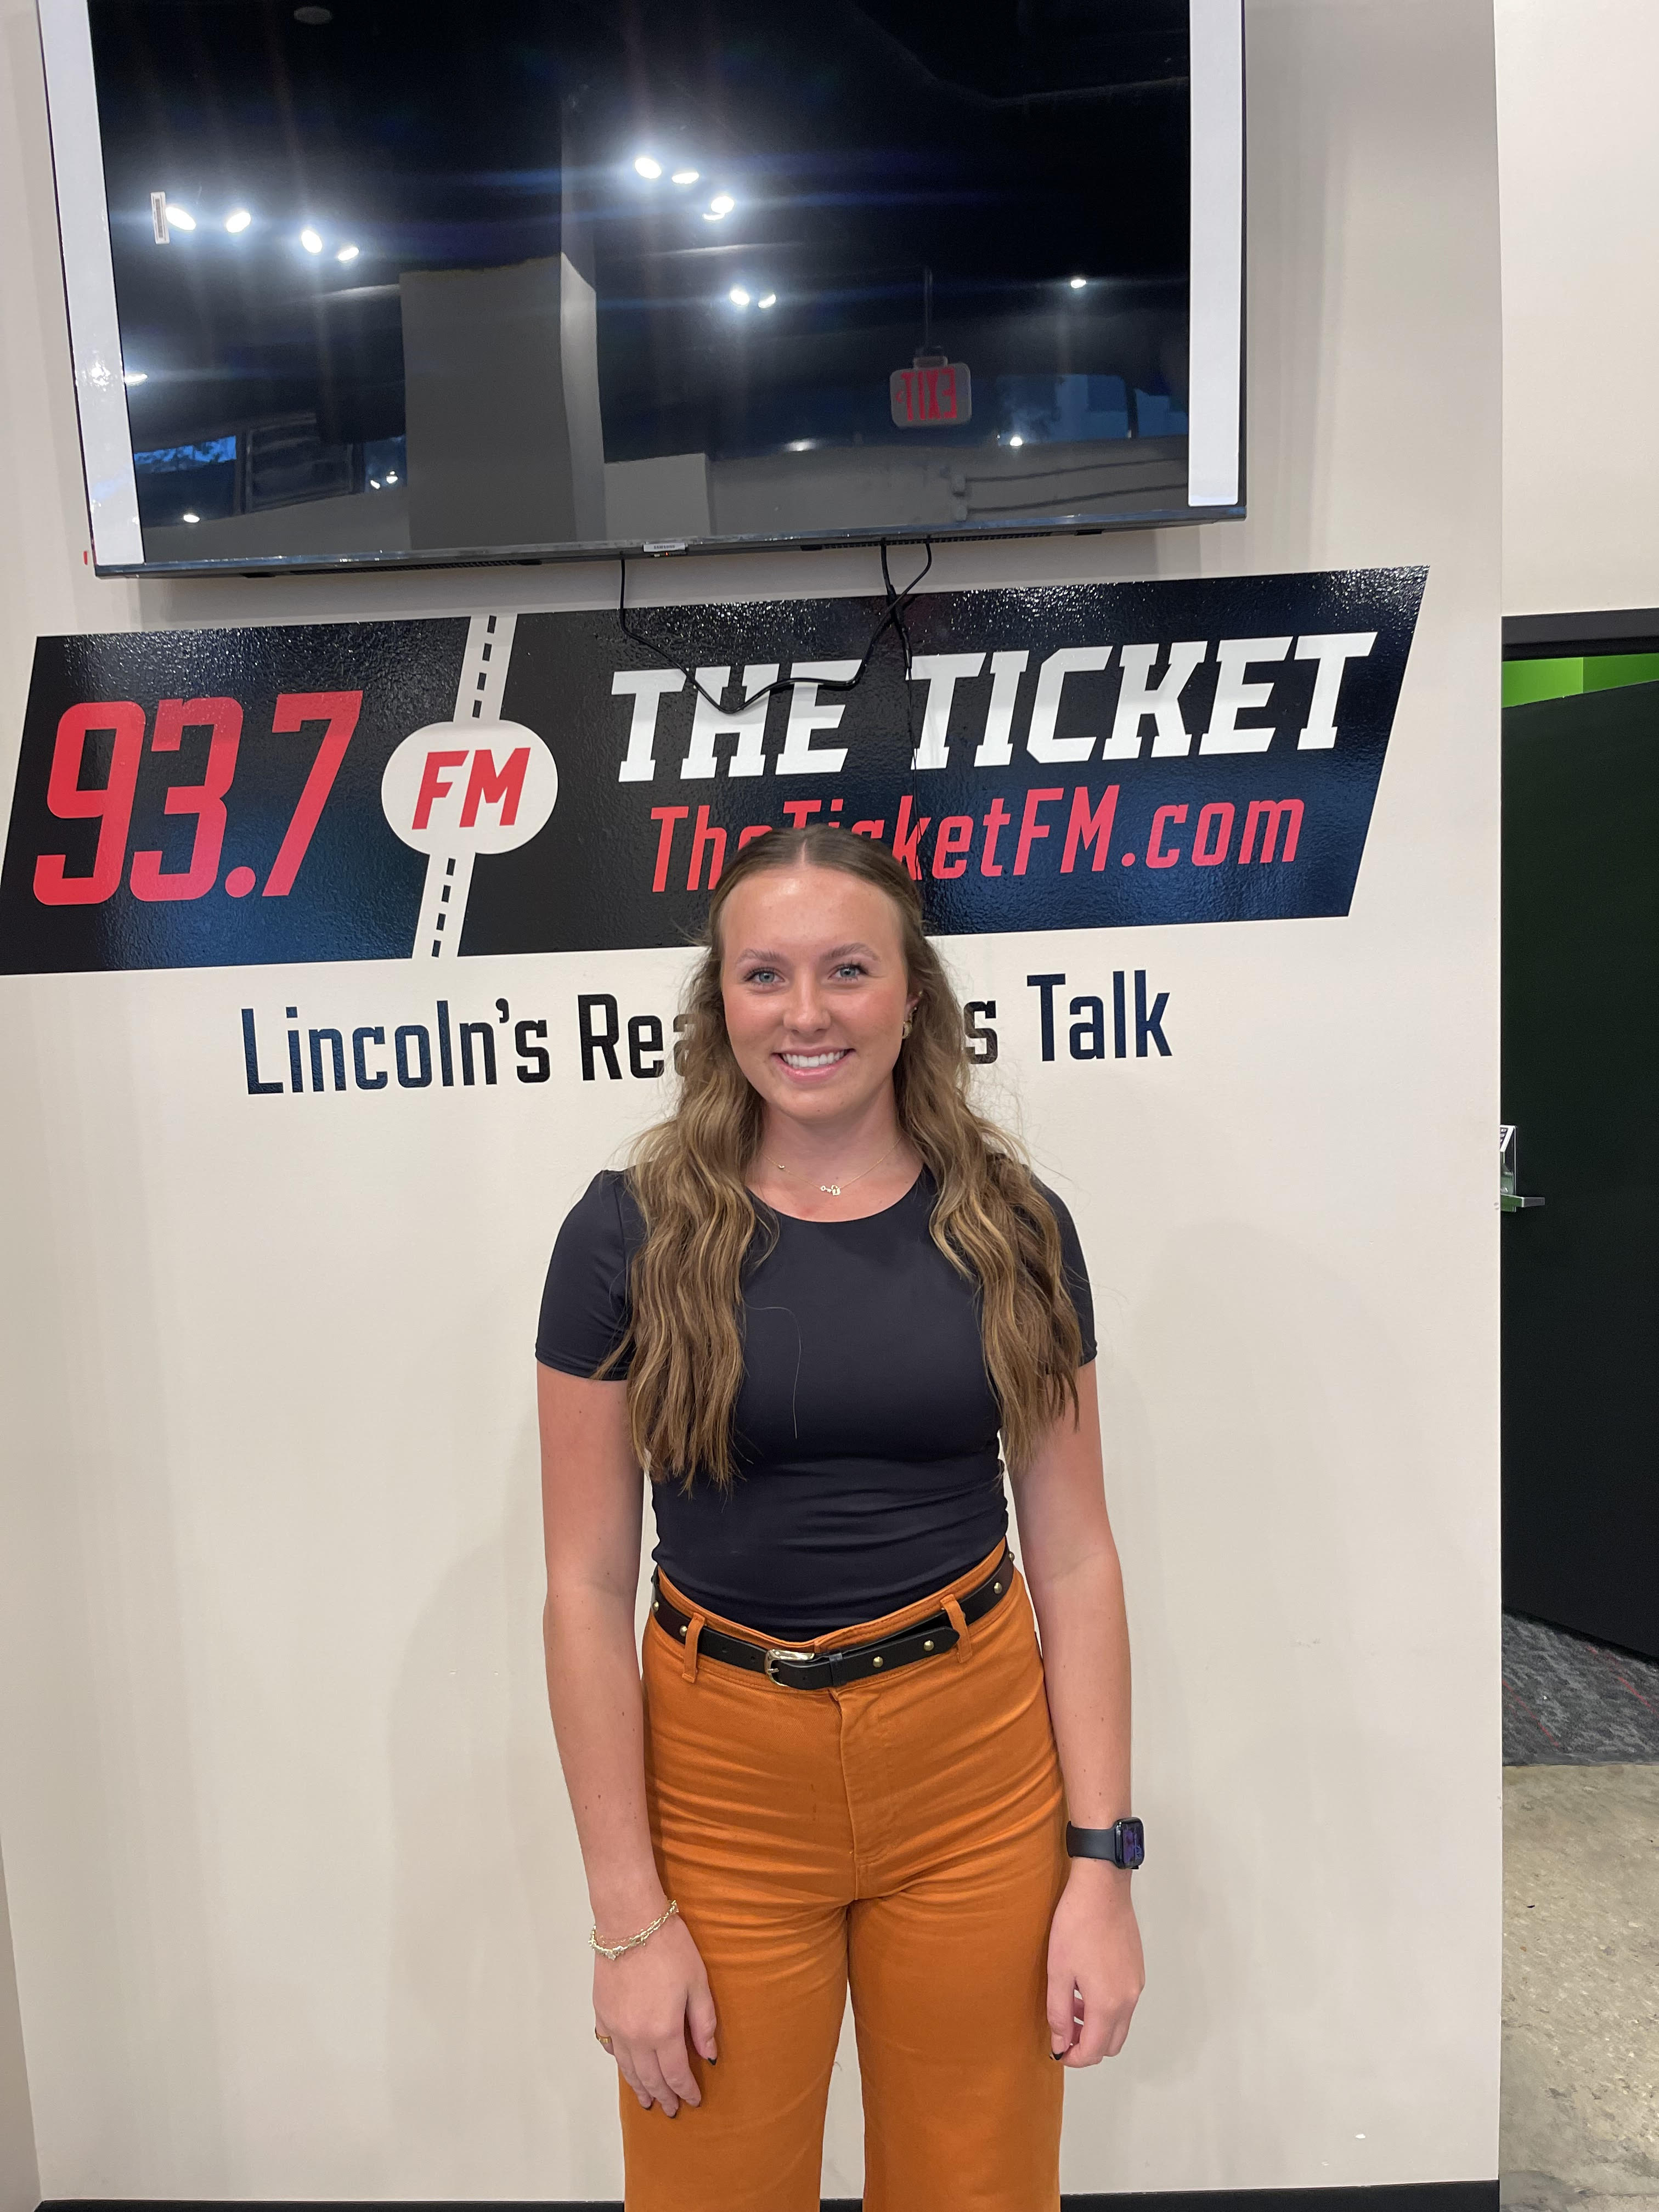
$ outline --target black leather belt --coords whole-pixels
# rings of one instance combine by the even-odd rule
[[[836,1687],[949,1651],[958,1643],[958,1632],[942,1610],[890,1638],[821,1653],[759,1644],[704,1626],[698,1638],[697,1653],[761,1675],[782,1686],[811,1691]],[[1006,1547],[985,1581],[959,1599],[963,1618],[970,1626],[991,1611],[1012,1587],[1013,1561]],[[690,1618],[662,1593],[658,1576],[653,1572],[653,1615],[658,1626],[670,1637],[684,1643],[690,1628]]]

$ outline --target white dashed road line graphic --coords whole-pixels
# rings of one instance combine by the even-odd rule
[[[545,825],[557,798],[558,776],[552,754],[538,734],[501,715],[517,617],[510,613],[474,616],[471,621],[453,720],[424,727],[402,740],[383,773],[381,798],[387,822],[402,840],[428,856],[413,948],[416,960],[454,958],[459,953],[475,858],[478,854],[507,852],[529,841]]]
[[[453,716],[455,723],[498,720],[517,618],[512,614],[489,614],[471,617]],[[473,851],[470,847],[431,854],[415,939],[415,957],[457,956],[472,872]]]

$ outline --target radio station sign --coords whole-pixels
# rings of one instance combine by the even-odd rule
[[[635,617],[678,666],[652,658],[600,611],[43,639],[38,644],[0,888],[0,969],[52,972],[680,945],[694,937],[727,857],[777,827],[820,822],[887,843],[925,889],[933,927],[943,934],[1340,916],[1352,901],[1425,580],[1419,568],[949,593],[920,596],[907,611],[910,662],[890,629],[860,679],[859,663],[886,603],[870,598],[653,609]]]

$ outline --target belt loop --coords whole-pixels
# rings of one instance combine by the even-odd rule
[[[706,1619],[700,1612],[692,1616],[685,1635],[683,1668],[684,1678],[690,1683],[697,1680],[699,1640]]]
[[[959,1602],[955,1597],[946,1595],[942,1601],[943,1608],[958,1637],[956,1650],[958,1663],[964,1664],[972,1655],[973,1648],[970,1631]]]

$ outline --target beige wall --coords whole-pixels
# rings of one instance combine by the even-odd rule
[[[1496,0],[1504,305],[1504,612],[1513,614],[1659,607],[1659,12],[1650,0]]]
[[[1499,347],[1492,23],[1486,0],[1250,0],[1249,521],[1208,529],[941,550],[939,586],[1428,562],[1431,578],[1352,915],[1345,920],[1068,937],[1066,965],[1155,967],[1182,1011],[1182,1050],[1103,1096],[1079,1066],[1038,1071],[1009,1048],[998,1071],[1079,1218],[1097,1275],[1109,1461],[1137,1643],[1139,1796],[1156,1845],[1140,1893],[1153,1980],[1126,2057],[1068,2087],[1066,2185],[1076,2189],[1261,2187],[1490,2178],[1496,2171],[1499,1856],[1495,1203]],[[229,1110],[222,1034],[248,978],[203,972],[0,981],[0,1810],[42,2187],[49,2196],[577,2198],[619,2193],[611,2087],[586,2015],[585,1905],[541,1699],[528,1323],[551,1224],[620,1133],[612,1101],[495,1097],[488,1145],[450,1118],[386,1123],[371,1157],[343,1121],[266,1134]],[[0,0],[0,722],[10,759],[36,632],[608,603],[610,568],[144,585],[96,582],[88,571],[34,34],[26,0]],[[643,567],[638,588],[663,599],[871,590],[874,556],[794,554]],[[627,988],[671,991],[678,957],[631,954],[511,963],[490,988]],[[953,940],[963,981],[1019,1003],[1030,940]],[[306,994],[409,992],[401,966],[292,972]],[[835,2194],[857,2187],[856,2130],[844,2081],[836,2094],[825,2177]]]

